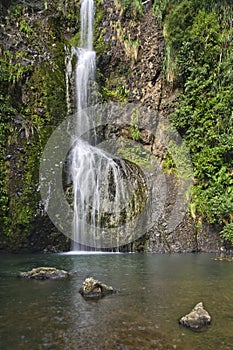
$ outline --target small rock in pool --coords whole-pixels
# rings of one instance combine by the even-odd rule
[[[60,279],[69,277],[70,275],[67,271],[63,270],[61,270],[51,267],[36,267],[38,268],[34,268],[30,271],[24,272],[20,272],[19,277],[25,278],[28,279],[34,279],[41,280],[52,279],[52,280],[56,279]]]
[[[180,324],[184,326],[189,327],[193,329],[199,329],[210,324],[211,320],[211,317],[208,312],[204,309],[203,304],[202,302],[201,302],[197,304],[190,313],[182,317],[179,321]]]
[[[93,277],[90,277],[85,279],[79,291],[80,294],[85,297],[99,297],[103,296],[107,294],[112,294],[117,292],[118,291],[111,286],[109,286],[99,281],[94,279]]]

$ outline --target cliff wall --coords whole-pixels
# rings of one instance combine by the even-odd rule
[[[48,1],[36,0],[28,3],[24,1],[1,1],[1,24],[0,33],[1,43],[0,56],[2,71],[1,81],[2,85],[1,98],[2,105],[1,144],[1,200],[2,204],[1,217],[0,248],[16,251],[26,250],[33,251],[57,251],[69,249],[70,240],[59,232],[47,217],[40,199],[39,176],[39,166],[41,154],[50,135],[67,115],[65,63],[66,55],[65,47],[77,46],[79,42],[79,1]],[[173,109],[173,103],[177,94],[165,85],[163,72],[164,44],[163,34],[150,8],[149,2],[139,9],[124,7],[119,0],[98,0],[96,4],[95,50],[97,51],[97,78],[102,101],[137,104],[166,120]],[[157,158],[165,172],[167,190],[165,206],[159,222],[138,240],[122,248],[124,250],[159,252],[176,252],[213,251],[219,248],[220,244],[217,233],[208,229],[197,234],[191,215],[187,212],[182,221],[172,232],[167,230],[167,221],[177,196],[177,178],[167,164],[166,149],[148,137],[146,132],[140,130],[140,142],[147,151],[150,150]]]

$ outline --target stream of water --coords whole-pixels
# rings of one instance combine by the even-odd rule
[[[40,350],[44,349],[63,350],[103,350],[120,349],[124,350],[161,349],[202,350],[231,350],[233,342],[233,315],[232,311],[233,295],[233,263],[225,261],[214,261],[214,254],[165,255],[115,254],[52,255],[0,255],[0,350]],[[201,332],[194,332],[179,325],[177,320],[189,311],[200,300],[212,316],[212,324]],[[54,266],[75,273],[71,279],[60,281],[46,281],[26,280],[17,278],[18,273],[39,266]],[[86,300],[78,293],[82,282],[88,276],[92,276],[118,289],[118,293],[98,300]]]
[[[95,130],[95,115],[90,107],[95,103],[95,82],[96,56],[93,50],[93,36],[94,4],[94,0],[82,0],[80,13],[81,23],[81,44],[79,48],[72,48],[72,55],[76,57],[75,74],[75,119],[76,135],[82,135],[78,136],[70,153],[70,173],[73,185],[73,210],[74,214],[73,223],[73,250],[78,250],[83,249],[83,244],[87,250],[97,250],[105,246],[107,241],[106,234],[104,227],[107,220],[109,226],[115,227],[121,219],[122,214],[122,210],[132,197],[129,181],[126,183],[125,178],[129,177],[127,173],[127,168],[121,160],[116,161],[104,151],[93,145],[93,130]],[[89,131],[84,133],[84,129]],[[117,235],[117,229],[114,234]]]

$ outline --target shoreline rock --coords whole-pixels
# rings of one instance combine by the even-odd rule
[[[210,324],[211,320],[211,317],[208,312],[204,309],[203,304],[202,302],[199,302],[192,310],[190,313],[180,318],[179,323],[183,326],[194,329],[199,329]]]

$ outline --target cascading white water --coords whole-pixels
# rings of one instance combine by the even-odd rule
[[[122,176],[123,173],[127,174],[127,170],[122,168],[110,157],[106,153],[82,140],[78,140],[76,145],[73,149],[72,154],[72,170],[74,201],[74,242],[86,242],[86,236],[92,247],[100,247],[105,245],[101,242],[102,236],[100,233],[101,229],[101,225],[106,225],[103,221],[107,219],[108,225],[113,226],[119,221],[122,214],[122,210],[125,206],[125,203],[130,202],[130,191],[132,192],[133,188],[126,187],[126,180]],[[80,245],[75,243],[74,248],[76,251]]]
[[[81,0],[81,9],[80,13],[81,21],[81,47],[85,47],[87,50],[92,51],[93,49],[93,31],[94,11],[94,1],[92,0]]]
[[[95,53],[93,50],[93,31],[94,9],[94,0],[82,0],[81,5],[80,17],[81,17],[81,48],[73,48],[72,54],[77,56],[77,60],[75,70],[75,87],[76,121],[75,119],[76,134],[82,135],[82,130],[90,130],[94,125],[86,110],[91,104],[91,84],[93,84],[95,77]],[[73,184],[74,217],[73,220],[73,250],[79,250],[83,237],[86,233],[86,225],[88,206],[89,206],[92,183],[95,177],[93,164],[91,160],[93,156],[90,146],[81,139],[76,142],[71,154],[71,173]]]
[[[94,51],[91,51],[87,48],[74,48],[72,53],[78,57],[75,71],[75,75],[76,107],[77,111],[76,116],[76,124],[77,134],[81,135],[84,130],[91,130],[95,126],[93,119],[89,115],[87,109],[89,107],[93,104],[93,98],[95,86],[95,72],[96,68],[95,61],[96,56]],[[87,2],[87,0],[84,1]]]
[[[73,250],[86,249],[82,246],[88,240],[90,247],[102,247],[100,232],[106,218],[108,219],[108,225],[114,227],[114,223],[119,220],[126,202],[130,202],[130,186],[126,182],[124,174],[126,170],[123,165],[112,159],[107,153],[91,144],[85,132],[85,140],[81,137],[76,138],[71,154],[71,174],[73,185],[73,208],[74,212],[73,225]],[[94,130],[95,126],[95,121],[89,107],[93,105],[93,96],[95,96],[95,53],[93,50],[93,34],[94,4],[93,0],[82,0],[81,5],[81,48],[73,48],[72,54],[78,57],[75,69],[75,76],[76,134],[81,135],[87,130]]]

